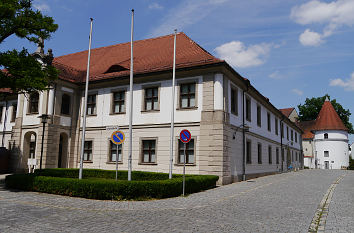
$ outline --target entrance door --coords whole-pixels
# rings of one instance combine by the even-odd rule
[[[59,149],[58,162],[58,168],[62,168],[62,163],[63,147],[63,137],[64,136],[60,135]]]
[[[325,161],[325,169],[329,169],[329,161]]]

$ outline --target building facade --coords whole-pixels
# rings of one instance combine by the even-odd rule
[[[318,116],[315,121],[301,122],[300,124],[304,131],[303,138],[304,160],[304,165],[310,168],[329,169],[346,169],[349,165],[348,135],[348,130],[343,123],[330,102],[327,97]]]
[[[173,173],[182,173],[183,163],[183,146],[178,139],[179,132],[183,129],[188,129],[192,135],[192,139],[187,145],[186,172],[192,174],[217,174],[221,185],[249,178],[286,171],[289,166],[300,168],[303,166],[301,129],[293,122],[286,117],[252,86],[249,81],[241,76],[224,61],[216,58],[207,52],[183,33],[177,33],[175,107],[175,119],[173,169]],[[86,70],[87,51],[56,57],[52,63],[60,72],[59,79],[46,91],[17,96],[9,95],[8,103],[0,102],[3,112],[0,130],[4,132],[3,137],[4,145],[11,150],[11,169],[16,170],[27,169],[28,159],[35,159],[38,165],[42,153],[43,167],[51,168],[60,167],[75,168],[79,166],[79,160],[82,131],[82,120],[84,97],[84,81]],[[170,126],[171,122],[173,35],[169,35],[135,42],[134,53],[133,126],[132,166],[134,170],[169,172],[170,150]],[[93,49],[91,55],[90,82],[87,109],[87,119],[84,152],[84,168],[115,169],[115,162],[118,157],[119,169],[128,169],[128,142],[116,148],[110,141],[112,130],[106,130],[107,126],[118,125],[128,139],[129,107],[129,86],[130,44],[126,43],[101,48]],[[48,114],[48,122],[44,124],[39,117]]]

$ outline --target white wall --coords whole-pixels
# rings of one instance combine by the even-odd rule
[[[171,79],[166,81],[152,82],[141,84],[134,84],[133,93],[133,124],[157,124],[170,123],[171,119],[171,103],[172,99],[171,95],[172,87]],[[114,125],[129,125],[129,94],[130,96],[129,86],[116,86],[111,88],[93,89],[88,92],[91,93],[97,93],[96,100],[97,116],[87,116],[87,127],[94,127]],[[184,81],[196,81],[196,94],[197,108],[185,110],[176,110],[175,115],[175,123],[192,122],[199,122],[201,119],[201,113],[203,101],[202,76],[195,77],[187,78],[177,80],[177,84]],[[160,86],[159,101],[159,111],[142,112],[143,100],[143,92],[144,86],[153,85]],[[116,89],[126,89],[125,100],[125,114],[110,114],[111,111],[112,91]],[[178,96],[177,86],[176,84],[175,99],[175,107],[178,106],[177,103],[179,101]],[[82,111],[84,97],[82,99],[81,109]]]
[[[329,169],[341,169],[342,166],[349,167],[349,162],[348,139],[348,135],[346,131],[332,130],[326,131],[315,131],[315,149],[317,156],[318,164],[318,168],[325,169],[325,161],[329,161]],[[324,151],[329,151],[329,157],[324,157]],[[328,133],[328,139],[324,139],[324,133]]]

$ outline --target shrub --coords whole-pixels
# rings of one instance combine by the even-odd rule
[[[85,198],[107,200],[141,200],[155,198],[165,198],[178,196],[182,194],[182,176],[180,175],[173,179],[141,180],[131,180],[133,181],[105,179],[111,176],[110,171],[96,170],[85,169],[86,175],[97,173],[105,178],[89,178],[80,180],[76,178],[77,174],[73,169],[64,169],[61,177],[58,169],[46,169],[34,174],[19,174],[7,176],[5,182],[7,188],[19,189],[29,191],[34,191]],[[186,177],[186,194],[197,192],[215,187],[218,177],[210,175],[190,175]],[[137,177],[157,177],[161,178],[167,176],[168,179],[168,174],[160,173],[153,174],[140,172],[134,175]],[[70,174],[75,174],[75,178],[69,178]],[[42,176],[45,174],[52,176]]]

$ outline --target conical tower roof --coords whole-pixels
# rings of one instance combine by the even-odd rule
[[[348,130],[342,121],[331,103],[327,98],[324,103],[316,120],[316,122],[313,129],[314,131],[323,130],[341,130],[348,131]]]

